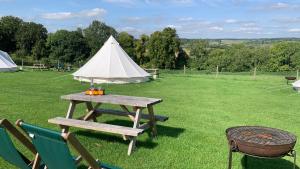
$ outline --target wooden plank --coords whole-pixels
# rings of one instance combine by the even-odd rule
[[[126,106],[122,105],[120,105],[120,106],[127,115],[133,122],[134,120],[134,116],[130,114],[130,112]]]
[[[101,113],[106,114],[108,114],[120,116],[128,116],[128,114],[126,112],[118,110],[104,109],[98,109],[96,110],[95,111],[95,112],[101,114]],[[158,121],[163,122],[167,121],[169,117],[160,115],[154,115],[155,119],[155,121]],[[147,119],[150,120],[150,118],[149,114],[141,114],[141,118],[143,119]],[[135,116],[135,113],[131,112],[129,112],[130,115]]]
[[[141,97],[130,96],[116,95],[110,95],[94,96],[86,95],[83,93],[77,93],[73,94],[61,96],[62,99],[67,100],[85,101],[88,102],[103,103],[114,104],[130,106],[142,107],[146,108],[149,105],[153,105],[162,102],[162,99],[151,98]]]
[[[40,167],[41,159],[39,154],[37,153],[35,156],[35,160],[34,158],[32,169],[39,169]]]
[[[96,116],[94,116],[95,112],[94,114],[94,109],[97,109],[101,104],[102,103],[97,103],[94,108],[91,102],[86,102],[86,105],[88,113],[84,116],[83,120],[87,121],[91,119],[92,117],[93,119],[94,120],[92,121],[97,122]]]
[[[60,117],[55,117],[57,118],[49,119],[48,122],[50,123],[67,126],[71,126],[86,129],[93,130],[111,133],[125,135],[134,136],[138,136],[138,135],[143,133],[145,131],[142,129],[136,129],[128,127],[113,125],[109,124],[99,123],[87,121],[71,119],[68,119]]]
[[[140,120],[142,112],[142,109],[140,108],[139,107],[136,111],[135,116],[133,128],[137,129],[138,127],[139,129],[140,124]],[[128,155],[131,155],[132,152],[135,148],[136,141],[136,137],[132,137],[130,140],[129,146],[128,149]]]
[[[71,100],[71,102],[70,102],[66,117],[67,119],[71,119],[73,116],[73,114],[75,110],[76,105],[76,101]],[[67,133],[69,129],[70,128],[66,127],[62,129],[63,134],[64,133]]]
[[[150,124],[149,123],[151,122],[146,122],[148,123],[145,123],[139,126],[139,129],[148,130],[146,129],[150,128]]]
[[[153,137],[154,135],[154,138],[157,134],[156,122],[153,109],[153,106],[148,106],[148,111],[150,119],[150,124],[149,122],[152,134]]]
[[[92,169],[100,169],[98,162],[93,158],[93,157],[81,144],[73,135],[74,134],[69,133],[67,134],[63,133],[62,135],[66,141],[70,143],[75,150],[82,156],[82,158],[86,160],[89,165]]]
[[[8,131],[19,141],[26,147],[34,154],[38,153],[37,152],[34,146],[29,139],[18,130],[6,119],[2,119],[1,121],[0,119],[0,124],[8,130],[6,131]],[[18,120],[17,123],[21,121],[22,120]]]

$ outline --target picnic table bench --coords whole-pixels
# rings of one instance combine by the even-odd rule
[[[155,79],[159,78],[159,73],[160,75],[159,70],[160,69],[145,69],[146,71],[152,75],[153,79]]]
[[[163,101],[160,99],[141,97],[128,96],[120,95],[112,95],[94,96],[86,95],[83,93],[76,93],[73,94],[61,96],[62,99],[70,101],[70,103],[66,118],[58,117],[48,120],[49,123],[58,124],[62,128],[62,132],[66,133],[70,127],[74,127],[98,131],[105,132],[122,135],[125,140],[129,139],[130,141],[128,149],[128,155],[130,155],[135,148],[136,138],[146,130],[151,129],[152,136],[157,136],[156,122],[158,121],[163,122],[169,119],[168,117],[160,115],[154,115],[153,106]],[[133,122],[133,127],[128,127],[124,126],[101,123],[97,122],[97,117],[98,117],[104,114],[119,116],[128,116]],[[80,117],[74,118],[73,117],[76,105],[83,103],[86,105],[87,109],[86,113]],[[102,109],[98,108],[103,104],[110,104],[119,105],[122,110]],[[146,109],[148,110],[148,114],[143,114],[141,110]],[[141,125],[141,119],[149,120]],[[128,106],[132,107],[134,111],[131,111],[127,108]]]
[[[30,68],[35,69],[43,70],[48,69],[44,64],[43,64],[35,64]]]

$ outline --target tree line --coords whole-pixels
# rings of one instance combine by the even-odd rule
[[[204,40],[202,41],[198,41],[190,45],[189,62],[189,66],[195,69],[200,70],[206,70],[215,71],[218,65],[219,71],[233,72],[237,72],[250,71],[256,69],[260,71],[271,72],[280,72],[287,71],[296,70],[300,69],[300,41],[283,41],[275,42],[269,45],[250,45],[242,43],[238,44],[224,45],[212,45],[208,43],[209,42]]]
[[[155,31],[149,36],[144,34],[137,38],[135,38],[127,32],[118,32],[112,27],[102,22],[95,20],[87,28],[78,28],[74,31],[66,30],[59,30],[49,33],[45,27],[41,24],[32,22],[26,22],[17,17],[11,16],[5,16],[0,18],[0,49],[9,53],[18,65],[23,60],[25,65],[31,65],[37,61],[53,67],[57,65],[58,62],[71,64],[77,67],[83,64],[98,51],[110,35],[114,36],[122,47],[135,62],[144,67],[150,68],[173,69],[181,69],[185,66],[190,69],[216,71],[217,65],[220,71],[227,71],[236,72],[249,71],[255,69],[263,71],[286,71],[300,69],[300,42],[287,40],[278,42],[264,44],[242,43],[222,44],[220,39],[213,43],[208,40],[188,40],[179,38],[175,29],[167,27],[160,31]]]
[[[83,29],[78,27],[75,31],[63,30],[58,30],[55,32],[48,33],[47,29],[41,24],[30,22],[26,22],[17,17],[11,16],[5,16],[0,18],[0,49],[9,53],[19,65],[22,59],[26,64],[31,65],[37,61],[48,65],[49,66],[56,66],[58,62],[76,65],[82,65],[98,51],[110,35],[114,36],[122,47],[135,62],[146,67],[171,69],[178,68],[178,57],[180,53],[180,40],[175,29],[167,28],[161,31],[157,31],[150,35],[141,35],[139,39],[136,39],[131,35],[126,32],[117,32],[113,27],[109,26],[102,22],[95,20],[87,27]]]

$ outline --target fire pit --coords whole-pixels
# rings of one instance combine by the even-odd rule
[[[229,168],[231,168],[232,152],[239,152],[244,154],[247,156],[251,156],[263,158],[277,158],[282,157],[288,155],[294,157],[294,161],[295,163],[296,153],[293,149],[295,145],[296,141],[296,136],[288,132],[281,130],[273,128],[264,127],[256,126],[241,126],[237,127],[233,127],[226,130],[226,133],[230,148],[229,157]]]
[[[287,80],[287,84],[290,82],[288,81],[293,81],[297,79],[296,77],[292,76],[286,76],[285,79]]]

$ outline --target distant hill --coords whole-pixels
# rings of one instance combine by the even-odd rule
[[[193,43],[204,40],[208,41],[210,45],[228,45],[240,43],[243,43],[251,45],[266,45],[278,42],[285,41],[300,41],[300,38],[268,38],[250,39],[233,39],[235,38],[229,39],[190,39],[182,38],[181,41],[182,46],[185,48],[186,48]]]

